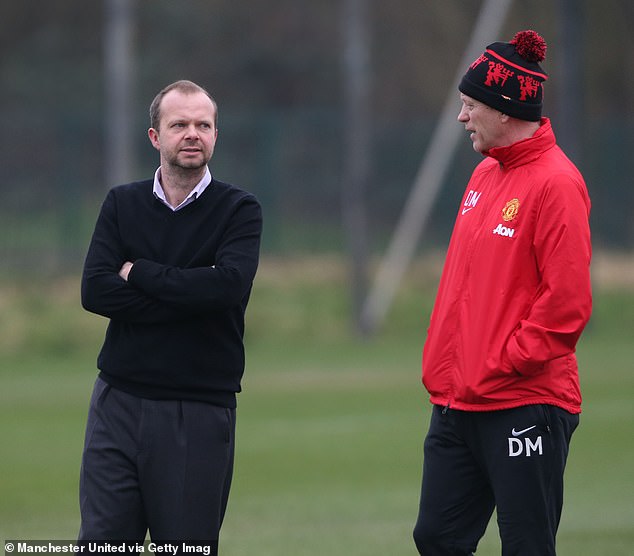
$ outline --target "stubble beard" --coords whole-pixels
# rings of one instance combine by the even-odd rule
[[[197,157],[190,160],[180,158],[178,152],[167,161],[173,172],[183,175],[186,175],[198,170],[206,166],[211,158],[211,156],[207,156],[204,152],[200,151],[200,158]]]

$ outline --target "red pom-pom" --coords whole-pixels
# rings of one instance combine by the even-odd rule
[[[514,44],[518,54],[529,62],[539,62],[544,61],[547,47],[545,40],[536,32],[531,30],[519,31],[510,42],[510,44]]]

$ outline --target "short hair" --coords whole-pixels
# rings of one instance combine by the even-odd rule
[[[215,110],[215,115],[214,124],[217,129],[218,121],[218,107],[216,101],[206,89],[189,80],[179,80],[165,87],[156,95],[151,104],[149,112],[150,116],[150,124],[152,128],[159,130],[161,113],[160,108],[163,97],[172,90],[177,90],[185,94],[204,93],[211,101]]]

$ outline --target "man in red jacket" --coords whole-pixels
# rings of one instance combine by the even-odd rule
[[[589,199],[582,175],[557,145],[549,119],[542,117],[542,84],[548,77],[538,63],[545,59],[546,43],[535,31],[522,31],[510,43],[494,42],[470,65],[459,86],[462,105],[458,118],[470,135],[474,149],[485,157],[472,174],[457,216],[423,352],[423,381],[434,405],[425,444],[420,510],[413,537],[421,555],[472,555],[496,508],[503,555],[555,555],[555,538],[563,506],[563,476],[571,436],[578,423],[581,403],[575,346],[591,314]]]

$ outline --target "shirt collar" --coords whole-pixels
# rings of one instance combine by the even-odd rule
[[[212,182],[212,177],[208,167],[205,168],[205,173],[203,177],[184,200],[176,207],[172,207],[168,202],[161,184],[161,168],[159,167],[156,171],[154,176],[153,191],[154,196],[173,211],[179,210],[197,199]]]

